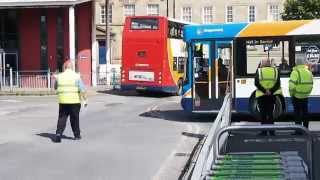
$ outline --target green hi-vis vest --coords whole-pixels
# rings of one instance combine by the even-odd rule
[[[294,68],[292,72],[291,72],[289,84],[289,89],[290,95],[299,99],[307,98],[310,95],[313,88],[313,77],[312,72],[309,71],[305,65],[299,65],[295,67]]]
[[[74,71],[67,69],[66,71],[58,75],[57,80],[57,88],[59,103],[62,104],[75,104],[80,103],[80,91],[78,87],[77,83],[80,79],[80,78],[79,74],[75,73]]]
[[[259,77],[259,82],[261,86],[267,90],[269,90],[273,88],[277,81],[278,76],[278,72],[276,68],[272,67],[263,67],[265,68],[260,68],[258,69]],[[256,92],[256,96],[257,98],[263,96],[264,94],[263,92],[257,89]],[[281,94],[282,94],[282,91],[280,87],[278,90],[274,92],[274,95]]]

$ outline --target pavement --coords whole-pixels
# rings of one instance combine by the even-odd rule
[[[51,140],[54,136],[56,125],[58,108],[56,96],[0,96],[0,160],[0,179],[21,180],[56,179],[77,180],[116,180],[121,179],[144,180],[170,180],[178,179],[184,169],[195,146],[201,138],[208,130],[212,122],[212,117],[200,118],[195,118],[184,113],[181,109],[179,102],[180,98],[175,96],[138,95],[134,93],[125,93],[120,91],[104,90],[90,95],[88,108],[81,110],[81,127],[83,139],[79,141],[74,141],[69,122],[61,144],[55,144]]]

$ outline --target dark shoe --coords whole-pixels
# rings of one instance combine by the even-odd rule
[[[81,138],[81,135],[77,135],[79,136],[75,136],[74,139],[75,140],[81,140],[82,136]]]
[[[61,143],[61,135],[56,135],[54,139],[53,138],[53,142],[57,143]]]

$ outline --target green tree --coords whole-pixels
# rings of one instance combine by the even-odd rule
[[[284,5],[284,11],[282,14],[282,19],[286,20],[305,19],[316,19],[320,18],[320,0],[286,0],[285,4]]]

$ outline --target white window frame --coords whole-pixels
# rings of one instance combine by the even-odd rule
[[[100,22],[101,24],[105,24],[107,19],[106,20],[106,16],[105,5],[103,4],[101,5],[100,6]],[[108,16],[110,17],[108,17],[109,23],[112,23],[112,5],[109,5],[109,12]]]
[[[100,5],[100,22],[101,24],[105,24],[106,22],[106,16],[105,5]]]
[[[136,8],[135,4],[124,4],[123,8],[123,12],[124,16],[134,16],[136,12]],[[127,8],[129,7],[134,7],[131,9]]]
[[[271,21],[279,21],[281,19],[280,14],[280,6],[277,4],[269,4],[268,7],[268,20]],[[273,7],[277,7],[277,12],[274,11],[275,8],[271,8]]]
[[[192,22],[192,7],[190,6],[184,6],[186,7],[182,7],[181,10],[181,20],[188,22]],[[187,13],[191,13],[186,15],[184,13],[185,11],[184,10],[186,9],[190,9],[190,12]],[[189,18],[190,16],[190,21],[186,19],[183,18],[185,17]]]
[[[248,22],[254,22],[257,20],[257,16],[256,13],[257,15],[257,10],[256,6],[253,5],[249,5],[248,8]],[[251,21],[250,16],[251,18],[251,14],[249,13],[253,12],[251,10],[251,7],[253,7],[253,11],[254,12],[253,17],[254,17],[254,21]]]
[[[215,20],[215,8],[212,6],[206,6],[202,8],[202,23],[205,24],[213,23]],[[211,11],[211,13],[207,14],[207,12],[210,12]],[[207,21],[210,19],[211,17],[211,21]],[[211,7],[211,10],[210,9]]]
[[[160,12],[160,9],[159,4],[147,4],[147,15],[150,16],[159,16]]]
[[[227,7],[226,5],[225,12],[225,19],[226,23],[230,23],[234,22],[234,15],[233,17],[234,13],[234,9],[233,6],[229,5]],[[229,15],[228,17],[229,13],[228,15],[229,9],[227,8],[231,7],[231,16],[232,18],[230,22],[229,19]]]

